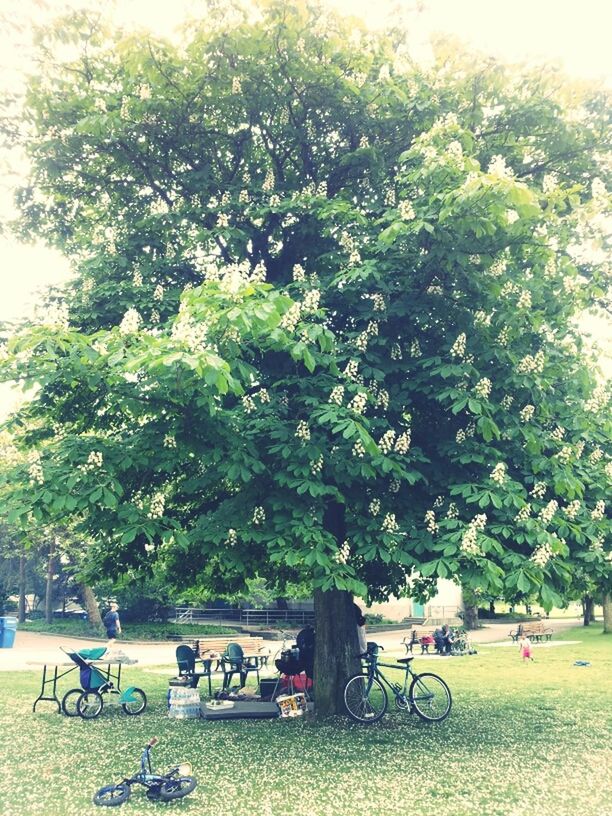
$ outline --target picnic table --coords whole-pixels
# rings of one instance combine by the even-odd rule
[[[37,704],[42,701],[54,702],[58,708],[58,712],[61,711],[61,702],[57,695],[57,688],[58,680],[74,671],[79,669],[78,665],[72,661],[48,661],[28,661],[27,665],[36,666],[42,666],[42,679],[40,692],[33,705],[33,712],[35,712]],[[92,665],[99,667],[105,672],[107,681],[112,681],[117,690],[121,692],[121,667],[127,662],[120,659],[110,659],[106,660],[102,659],[87,661]],[[112,667],[117,667],[114,671]]]

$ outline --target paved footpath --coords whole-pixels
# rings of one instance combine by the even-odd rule
[[[0,671],[40,670],[40,666],[27,665],[32,661],[43,662],[61,662],[65,656],[60,650],[59,646],[82,648],[101,646],[103,642],[56,635],[46,635],[24,631],[18,631],[13,649],[0,649]],[[129,642],[118,640],[116,646],[131,658],[138,661],[137,666],[176,666],[175,657],[176,643],[155,643]],[[475,644],[502,642],[510,642],[508,634],[513,625],[505,622],[487,624],[477,631],[470,633],[471,640]],[[373,633],[369,638],[381,644],[387,653],[399,655],[405,653],[401,640],[409,633],[409,629]],[[555,633],[581,625],[581,619],[551,619],[546,621]],[[280,641],[268,641],[273,654],[280,645]]]

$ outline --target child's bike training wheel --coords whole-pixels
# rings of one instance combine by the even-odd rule
[[[94,804],[101,806],[118,806],[127,801],[130,797],[131,789],[128,784],[118,784],[116,785],[103,787],[94,795],[93,800]]]
[[[78,716],[77,704],[80,697],[83,693],[83,688],[72,688],[64,696],[61,703],[61,709],[66,716],[73,717]]]
[[[175,779],[170,779],[163,782],[160,789],[159,795],[160,801],[169,801],[181,798],[188,795],[195,789],[197,782],[195,778],[191,777],[180,777]]]
[[[144,711],[147,705],[147,699],[146,695],[142,689],[135,687],[131,687],[122,697],[126,700],[121,704],[125,713],[129,715],[139,715]]]
[[[99,692],[93,690],[83,692],[77,701],[76,706],[78,715],[84,719],[92,719],[96,717],[101,713],[103,706],[103,698]]]

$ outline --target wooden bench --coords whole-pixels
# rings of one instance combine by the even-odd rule
[[[224,637],[204,637],[193,639],[182,638],[181,642],[190,646],[193,650],[197,658],[207,658],[212,655],[219,658],[217,661],[217,668],[219,668],[220,660],[221,655],[225,652],[229,643],[236,643],[240,645],[246,655],[254,656],[258,657],[260,666],[266,666],[270,655],[270,648],[266,645],[263,637],[251,636],[246,636]]]
[[[516,629],[510,631],[509,635],[514,643],[523,635],[538,642],[543,640],[550,641],[554,632],[551,627],[546,627],[543,621],[535,622],[527,622],[519,624]]]
[[[437,627],[428,627],[419,626],[415,627],[412,627],[408,636],[402,639],[402,643],[405,645],[407,654],[412,654],[414,645],[417,644],[421,646],[421,654],[429,653],[429,646],[435,646],[433,635]],[[431,638],[431,642],[422,643],[424,638]]]

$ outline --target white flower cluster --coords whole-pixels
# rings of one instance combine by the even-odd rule
[[[256,506],[253,511],[252,522],[255,525],[259,525],[264,523],[266,519],[265,509],[261,506]]]
[[[250,200],[249,194],[248,190],[244,189],[242,189],[239,194],[238,200],[240,204],[248,204]]]
[[[91,451],[88,456],[87,462],[85,466],[85,470],[92,470],[101,468],[103,464],[103,454],[99,451]]]
[[[310,469],[312,476],[319,476],[323,469],[324,461],[323,455],[321,455],[315,460],[311,461],[310,465]]]
[[[431,510],[426,511],[424,519],[426,527],[428,531],[432,536],[436,534],[439,528],[439,527],[436,521],[435,511]]]
[[[517,523],[523,522],[529,518],[531,514],[531,505],[528,503],[521,508],[515,516],[513,520]]]
[[[230,219],[229,215],[225,213],[221,212],[217,215],[216,228],[224,229],[229,227]]]
[[[604,183],[598,178],[593,178],[591,185],[591,193],[593,198],[597,201],[605,203],[607,196],[607,191]]]
[[[457,506],[455,502],[451,502],[447,511],[446,516],[447,519],[456,519],[459,515],[459,511]]]
[[[383,533],[387,533],[391,534],[395,533],[399,530],[399,526],[394,513],[387,513],[385,516],[381,525],[381,530]]]
[[[603,536],[599,536],[590,543],[590,549],[595,552],[600,552],[603,550],[604,538]],[[611,555],[608,553],[608,557]]]
[[[382,408],[385,412],[389,406],[389,393],[386,388],[380,388],[376,394],[376,399],[375,404],[377,408]]]
[[[508,225],[511,225],[517,221],[520,217],[517,211],[513,209],[508,209],[505,214]]]
[[[151,99],[152,94],[151,87],[147,84],[141,84],[138,89],[138,94],[141,101],[145,101]]]
[[[534,355],[527,355],[517,364],[517,373],[521,374],[534,373],[541,373],[544,368],[545,360],[544,353],[540,350]]]
[[[241,93],[242,90],[241,81],[240,77],[236,76],[234,76],[232,80],[232,93],[237,94]]]
[[[492,387],[492,384],[490,379],[486,377],[480,379],[478,383],[474,387],[474,391],[476,395],[484,399],[488,398],[490,395]]]
[[[401,360],[403,356],[401,347],[399,343],[394,343],[391,347],[390,354],[391,360]]]
[[[355,360],[350,360],[347,364],[344,370],[343,375],[348,379],[352,381],[358,381],[359,377],[358,368],[358,362]]]
[[[262,190],[265,192],[269,192],[273,190],[275,185],[275,179],[273,171],[269,169],[266,174],[265,178],[262,184]]]
[[[152,497],[149,505],[148,518],[153,519],[158,519],[163,517],[165,508],[165,496],[160,492],[156,492]]]
[[[411,343],[409,350],[410,357],[417,358],[422,356],[422,352],[419,341],[418,339],[414,339]]]
[[[321,294],[320,289],[314,288],[306,292],[304,296],[302,308],[304,313],[309,313],[316,312],[319,307],[320,297],[321,299]]]
[[[292,269],[293,279],[296,282],[304,282],[306,278],[305,268],[300,264],[295,264]]]
[[[604,471],[605,473],[607,478],[612,481],[612,459],[605,464]]]
[[[370,502],[369,507],[369,512],[374,518],[380,511],[381,504],[379,499],[375,498]]]
[[[542,185],[542,190],[545,195],[549,195],[557,189],[558,185],[558,175],[555,173],[550,173],[543,176]]]
[[[277,194],[272,194],[270,197],[269,203],[270,207],[277,207],[281,204],[281,199],[279,195]]]
[[[357,440],[354,444],[352,450],[352,455],[357,458],[363,458],[366,452],[365,448],[361,440]]]
[[[504,326],[501,330],[498,335],[497,340],[500,346],[505,347],[508,345],[509,339],[509,335],[510,331],[508,326]]]
[[[595,413],[602,409],[607,404],[607,394],[605,385],[599,385],[593,392],[590,398],[584,404],[584,409],[588,412]]]
[[[517,308],[522,309],[530,309],[532,306],[532,298],[531,293],[527,290],[522,290],[517,301]]]
[[[363,391],[356,393],[355,395],[348,404],[347,408],[357,414],[363,414],[367,404],[367,392]]]
[[[394,207],[396,203],[396,195],[395,190],[391,188],[386,192],[384,201],[386,206],[390,207]]]
[[[310,429],[308,423],[304,420],[299,420],[296,431],[294,436],[300,439],[304,442],[310,441],[311,435]]]
[[[175,436],[171,434],[165,434],[163,441],[163,446],[169,449],[173,449],[177,447],[177,444]]]
[[[334,404],[341,405],[343,401],[345,389],[343,385],[338,385],[333,388],[330,394],[329,398],[329,402]]]
[[[458,160],[463,157],[463,151],[462,144],[458,140],[454,140],[447,146],[446,151],[447,155],[452,159]]]
[[[157,301],[159,301],[163,300],[164,292],[164,287],[160,284],[158,284],[155,288],[154,292],[153,293],[153,299]]]
[[[551,438],[556,441],[561,441],[564,437],[566,432],[565,429],[558,425],[551,433]]]
[[[512,178],[514,174],[511,168],[507,167],[505,160],[499,153],[492,158],[487,169],[488,174],[507,179]]]
[[[231,547],[236,545],[238,540],[237,537],[237,533],[235,529],[229,527],[227,535],[226,542],[225,542],[227,546]]]
[[[461,429],[459,429],[456,433],[456,441],[459,445],[464,443],[466,439],[466,435],[465,430]]]
[[[503,463],[498,463],[494,468],[490,474],[490,479],[500,485],[504,483],[506,479],[507,475],[506,470],[506,465]]]
[[[508,264],[508,260],[505,256],[501,256],[501,257],[495,260],[493,264],[489,267],[488,272],[490,276],[495,278],[499,277],[505,273]]]
[[[567,517],[572,520],[576,517],[581,507],[581,502],[578,500],[574,500],[567,505],[563,510]]]
[[[505,395],[500,402],[501,407],[505,410],[508,410],[512,405],[514,401],[514,397],[511,395]]]
[[[557,455],[557,457],[563,464],[567,464],[571,459],[573,455],[573,451],[570,445],[564,445]]]
[[[256,410],[256,405],[251,395],[244,395],[242,398],[242,404],[244,409],[247,414],[249,414]]]
[[[535,549],[529,559],[537,566],[543,569],[554,556],[550,544],[544,542]]]
[[[337,563],[345,564],[348,562],[351,552],[349,540],[345,540],[342,545],[337,551],[334,556],[334,558]]]
[[[138,311],[134,308],[130,308],[125,313],[119,327],[119,330],[122,335],[127,335],[138,332],[142,322],[142,318]]]
[[[401,485],[399,480],[395,479],[392,479],[389,486],[389,492],[394,493],[398,493],[400,489]]]
[[[554,500],[549,501],[547,505],[541,509],[538,515],[541,522],[546,525],[551,522],[559,507],[558,502]]]
[[[402,200],[399,204],[398,208],[399,214],[401,219],[407,221],[414,220],[416,216],[414,208],[411,202],[407,200]]]
[[[364,299],[371,300],[373,311],[384,312],[386,308],[386,302],[384,296],[380,293],[371,293],[364,295]]]
[[[294,302],[287,312],[283,316],[280,322],[280,327],[290,332],[294,332],[301,318],[302,305],[298,302]]]
[[[547,487],[546,483],[542,481],[537,481],[530,492],[530,494],[536,498],[542,499],[546,493]]]
[[[462,360],[465,356],[466,348],[466,334],[461,332],[453,344],[450,350],[450,354],[454,357],[458,357]]]
[[[484,531],[487,522],[487,518],[486,514],[477,514],[471,521],[462,536],[461,547],[462,552],[467,555],[476,555],[480,554],[480,548],[477,541],[478,533]]]
[[[478,326],[486,327],[490,326],[492,318],[492,314],[488,314],[483,310],[477,310],[474,315],[474,324]]]
[[[603,500],[599,500],[596,504],[594,509],[591,512],[591,517],[593,521],[599,521],[603,519],[605,515],[605,503]]]
[[[520,291],[518,286],[514,282],[510,281],[506,281],[503,285],[500,291],[500,296],[505,298],[510,295],[518,293]]]
[[[202,350],[206,344],[206,338],[207,328],[206,324],[202,322],[196,323],[191,317],[182,304],[177,318],[172,327],[171,335],[174,341],[184,344],[192,352],[197,352]]]
[[[533,418],[535,411],[535,406],[531,405],[532,404],[527,404],[520,410],[519,415],[522,422],[529,422]]]
[[[270,403],[271,399],[268,391],[266,388],[262,388],[253,395],[259,399],[262,404],[266,403]]]
[[[589,461],[594,464],[601,460],[603,456],[603,450],[598,446],[596,446],[589,456]]]
[[[50,329],[58,331],[67,331],[69,327],[69,312],[67,304],[61,304],[56,302],[48,305],[41,316],[39,316],[38,321],[39,325],[43,326]]]
[[[31,484],[44,484],[44,475],[41,462],[42,461],[41,454],[37,451],[31,451],[28,455],[28,464],[29,462],[28,471]]]
[[[411,430],[409,429],[399,435],[395,443],[395,451],[401,455],[405,454],[409,451],[411,443]]]
[[[379,441],[378,445],[382,452],[382,453],[386,455],[392,451],[394,445],[396,434],[394,430],[388,429],[383,435]]]

